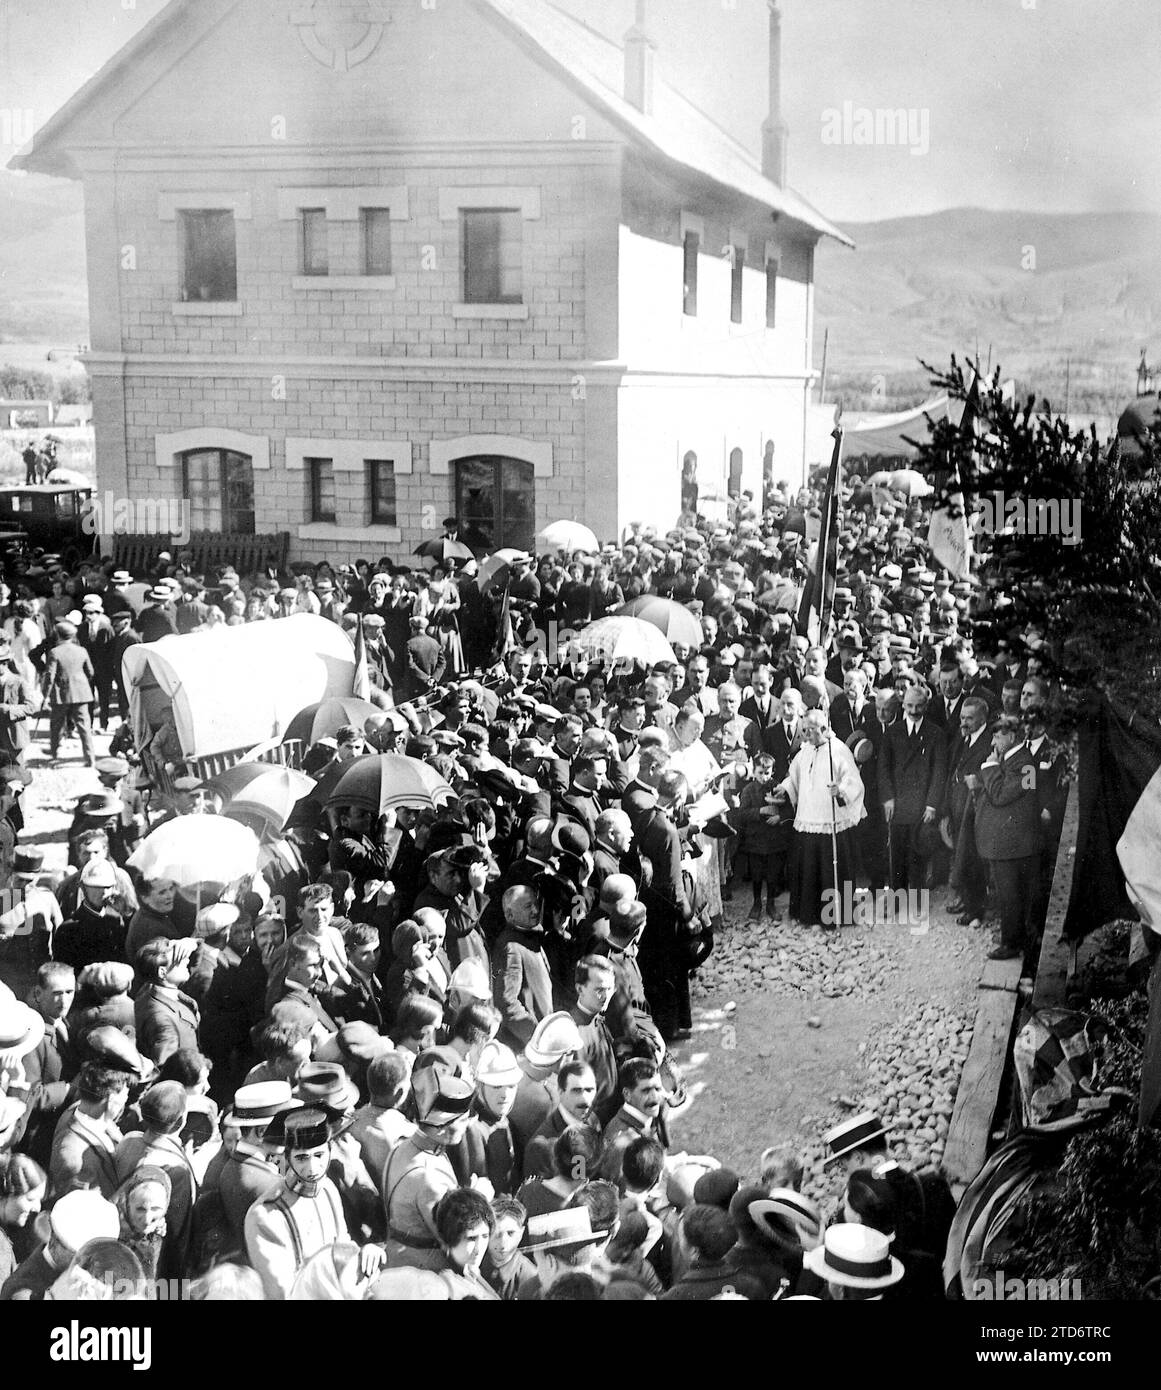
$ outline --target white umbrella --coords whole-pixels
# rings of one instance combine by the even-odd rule
[[[589,528],[575,521],[561,520],[550,524],[538,533],[537,539],[542,549],[557,550],[569,553],[580,551],[587,553],[597,553],[600,548],[599,542],[594,532]]]
[[[650,623],[634,617],[612,616],[594,622],[570,639],[565,650],[570,654],[584,654],[591,660],[608,663],[631,660],[638,660],[650,665],[663,661],[672,662],[676,660],[672,647],[660,630]]]
[[[256,872],[260,847],[258,839],[250,829],[234,820],[214,815],[193,814],[177,817],[154,829],[130,856],[127,863],[147,880],[170,880],[182,888],[204,883],[228,884]]]
[[[934,491],[934,487],[919,473],[915,470],[909,469],[901,469],[892,474],[890,481],[890,487],[892,491],[905,493],[909,498],[924,497],[931,495]]]

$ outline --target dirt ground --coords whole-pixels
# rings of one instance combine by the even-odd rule
[[[868,994],[854,993],[832,999],[820,993],[777,994],[767,983],[736,995],[720,988],[694,991],[694,1040],[674,1050],[687,1079],[692,1101],[671,1123],[673,1146],[691,1153],[710,1153],[744,1177],[757,1174],[759,1156],[766,1146],[788,1143],[804,1154],[817,1153],[822,1131],[875,1098],[866,1062],[874,1045],[911,1025],[922,1010],[933,1005],[968,1022],[974,1017],[976,987],[992,934],[959,926],[946,910],[947,890],[932,893],[931,927],[927,935],[914,936],[904,927],[885,925],[843,929],[872,940],[886,955],[886,964],[879,966],[883,986]],[[739,904],[729,905],[729,924],[721,936],[725,950],[745,914]]]

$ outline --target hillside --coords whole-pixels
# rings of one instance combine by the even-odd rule
[[[34,175],[23,176],[0,170],[0,359],[7,360],[1,349],[6,343],[71,345],[88,340],[88,319],[82,191],[80,185]]]
[[[926,216],[844,226],[859,248],[854,253],[825,241],[816,258],[816,367],[821,367],[824,330],[829,329],[828,398],[842,390],[857,407],[887,409],[922,400],[925,379],[915,360],[945,364],[951,352],[973,352],[977,341],[986,364],[988,353],[1019,386],[1064,406],[1066,362],[1071,360],[1071,407],[1108,413],[1132,395],[1141,347],[1161,355],[1161,217],[1150,214],[1044,214],[957,209]],[[860,399],[877,389],[878,402]]]

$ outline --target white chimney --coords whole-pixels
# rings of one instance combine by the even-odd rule
[[[769,115],[762,128],[762,170],[765,177],[781,187],[786,183],[788,128],[782,117],[781,78],[781,17],[777,0],[768,0],[770,15],[769,48]]]
[[[625,86],[624,95],[627,102],[646,115],[651,115],[653,111],[654,70],[656,47],[647,30],[646,0],[636,0],[636,16],[634,25],[625,36]]]

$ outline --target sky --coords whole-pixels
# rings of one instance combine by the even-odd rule
[[[1161,45],[1161,0],[783,0],[783,103],[790,130],[789,183],[834,220],[867,221],[963,206],[1042,212],[1161,210],[1161,84],[1156,77]],[[26,109],[38,125],[159,9],[165,0],[0,0],[0,74],[8,139],[17,135]],[[658,45],[658,69],[756,154],[767,105],[767,0],[648,0],[649,26]],[[634,0],[559,0],[561,7],[619,40],[634,18]],[[904,126],[895,131],[891,112],[904,112]]]

